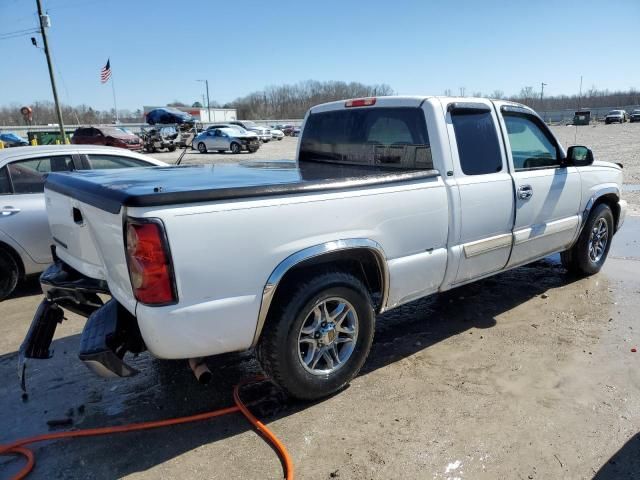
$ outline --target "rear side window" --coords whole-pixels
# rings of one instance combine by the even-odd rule
[[[92,170],[93,169],[111,169],[137,167],[146,167],[150,165],[144,161],[128,157],[113,155],[90,154],[88,155]]]
[[[7,167],[3,167],[5,168],[0,169],[0,195],[6,194],[10,194],[12,193],[10,180],[9,181],[8,171]]]
[[[13,185],[14,193],[18,194],[41,193],[44,191],[44,178],[47,173],[56,172],[72,171],[74,168],[72,157],[68,155],[62,155],[60,156],[44,157],[14,162],[8,165],[8,171]]]
[[[451,115],[462,170],[465,175],[478,175],[494,173],[501,171],[503,166],[502,158],[496,129],[490,112],[481,110],[464,110],[458,112],[454,110]]]
[[[379,107],[340,110],[310,114],[306,122],[301,143],[299,159],[303,161],[321,161],[374,166],[384,166],[400,168],[427,169],[433,168],[431,153],[424,114],[420,108],[410,107],[387,108]]]

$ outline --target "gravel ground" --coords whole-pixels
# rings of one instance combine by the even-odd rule
[[[607,264],[600,274],[579,280],[566,274],[555,257],[401,307],[379,318],[373,349],[364,369],[346,390],[324,401],[311,404],[287,401],[269,384],[248,387],[242,394],[254,410],[286,444],[294,460],[297,479],[599,479],[640,479],[640,354],[630,350],[640,346],[638,314],[640,307],[640,218],[633,216],[615,238]],[[77,429],[159,419],[202,412],[232,404],[231,387],[239,380],[260,372],[251,354],[225,356],[210,360],[215,380],[208,386],[198,386],[184,362],[157,361],[144,353],[132,362],[142,372],[134,378],[109,380],[95,377],[75,357],[84,321],[71,313],[56,331],[53,359],[31,363],[28,378],[29,398],[22,400],[16,376],[16,353],[41,296],[37,281],[31,280],[0,307],[0,443],[49,430],[46,421],[66,418]],[[280,479],[281,467],[273,451],[259,439],[239,415],[210,421],[142,433],[54,442],[35,447],[38,460],[32,479],[192,478],[197,479]],[[581,127],[577,141],[591,146],[599,158],[621,161],[637,174],[640,125]],[[296,139],[264,145],[256,155],[188,154],[185,163],[294,158]],[[0,459],[0,477],[16,473],[21,461]],[[558,127],[560,139],[570,134],[569,127]],[[634,148],[615,147],[622,142],[637,142]],[[166,161],[177,156],[156,155]]]

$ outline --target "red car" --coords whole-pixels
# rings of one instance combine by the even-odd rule
[[[71,144],[94,145],[100,145],[124,148],[130,150],[143,150],[143,143],[140,137],[121,128],[108,126],[106,127],[80,127],[75,131],[71,140]]]

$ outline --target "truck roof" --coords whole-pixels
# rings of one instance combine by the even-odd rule
[[[375,107],[420,107],[422,103],[428,99],[434,98],[440,100],[444,103],[463,102],[472,102],[480,100],[484,101],[488,100],[501,105],[508,105],[532,111],[528,106],[519,103],[506,100],[502,100],[473,97],[457,97],[430,95],[415,95],[399,96],[393,96],[363,97],[366,98],[375,98]],[[344,105],[350,100],[357,100],[355,99],[347,99],[320,104],[312,107],[308,113],[315,113],[348,108]],[[368,108],[366,106],[355,108]]]

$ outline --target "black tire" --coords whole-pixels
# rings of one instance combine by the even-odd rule
[[[256,147],[251,147],[248,149],[249,153],[254,153],[259,149]]]
[[[20,275],[20,269],[17,263],[11,254],[4,250],[0,250],[0,301],[1,301],[8,297],[16,288]]]
[[[177,148],[175,145],[171,145],[173,146],[168,147],[168,151],[170,152],[174,152]]]
[[[614,231],[614,216],[609,206],[605,204],[601,203],[594,208],[590,214],[586,223],[575,245],[570,249],[561,253],[561,260],[564,267],[572,273],[580,275],[592,275],[599,272],[606,260],[610,247]],[[603,249],[601,255],[597,255],[591,256],[590,247],[592,243],[598,236],[594,236],[594,230],[601,225],[601,221],[606,222],[606,244]]]
[[[207,149],[205,144],[203,142],[199,142],[197,146],[198,151],[201,153],[207,153]]]
[[[241,153],[242,149],[241,145],[235,142],[232,142],[230,146],[231,153],[236,154],[237,154]]]
[[[283,138],[284,137],[278,137],[278,141],[281,141]]]
[[[291,286],[272,308],[263,330],[258,349],[258,358],[267,375],[289,395],[302,400],[315,400],[331,395],[346,386],[357,374],[367,358],[373,339],[375,327],[375,316],[371,299],[367,290],[360,280],[350,274],[339,272],[327,272],[318,274],[305,282],[298,282]],[[327,374],[311,373],[303,364],[298,336],[314,308],[321,302],[337,298],[345,300],[353,307],[357,321],[357,332],[351,353],[340,367]]]

